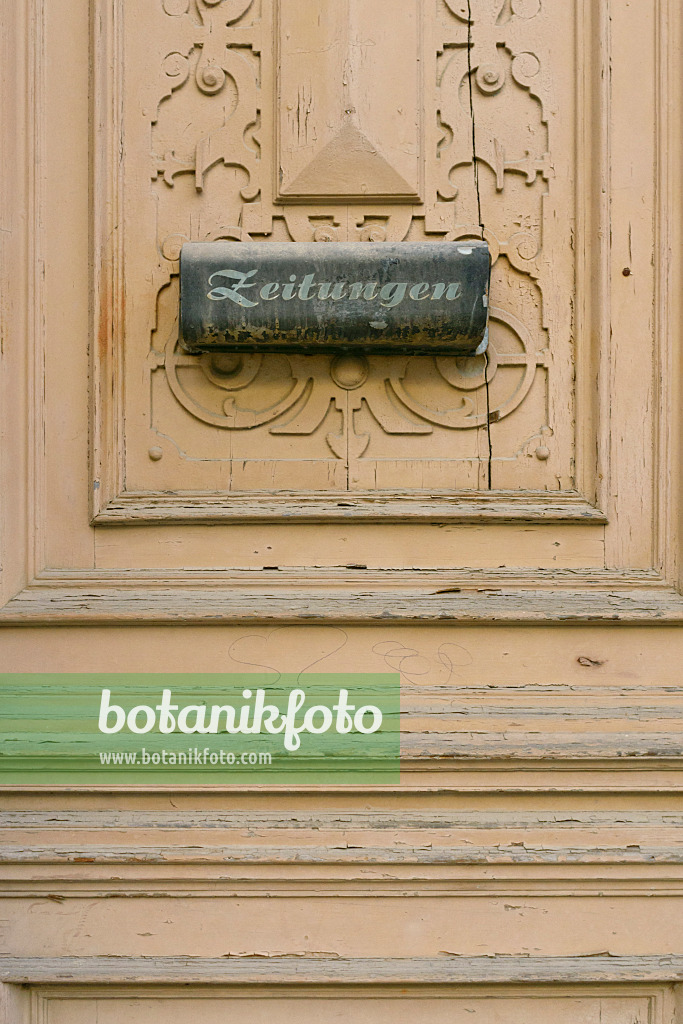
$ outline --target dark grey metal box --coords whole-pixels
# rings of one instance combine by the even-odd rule
[[[181,343],[188,352],[223,351],[291,351],[317,353],[324,351],[358,350],[370,353],[395,353],[468,355],[485,350],[487,337],[490,258],[487,244],[479,241],[454,242],[352,243],[186,243],[180,257],[181,309]]]

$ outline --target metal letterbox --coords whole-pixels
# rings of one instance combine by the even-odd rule
[[[479,241],[464,242],[370,243],[186,243],[180,257],[180,305],[181,343],[188,352],[256,352],[267,351],[315,353],[354,350],[369,353],[392,353],[468,355],[484,352],[487,340],[490,258],[487,244]]]

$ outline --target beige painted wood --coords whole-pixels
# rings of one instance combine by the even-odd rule
[[[157,961],[150,972],[128,960],[127,971],[138,982],[176,967],[180,973],[174,980],[188,976],[207,978],[189,987],[162,985],[134,988],[124,982],[116,989],[78,985],[74,977],[107,976],[107,970],[89,969],[75,958],[64,961],[62,969],[67,976],[61,985],[35,986],[30,994],[31,1019],[64,1021],[117,1020],[122,1013],[134,1020],[184,1019],[189,1012],[200,1021],[222,1020],[227,1011],[258,1022],[274,1012],[303,1021],[313,1014],[324,1020],[337,1020],[343,1014],[381,1021],[389,1019],[468,1019],[472,1014],[484,1021],[506,1019],[516,1021],[551,1011],[560,1021],[576,1019],[607,1021],[613,1023],[650,1020],[660,1024],[674,1019],[677,989],[655,984],[557,986],[554,992],[543,986],[488,986],[468,991],[442,985],[425,991],[424,980],[447,975],[448,961],[398,961],[383,971],[370,960],[346,963],[338,961],[335,969],[302,970],[297,985],[292,989],[293,972],[280,969],[275,976],[289,988],[257,984],[258,972],[235,971],[245,982],[232,988],[217,987],[217,976],[194,968],[190,962]],[[13,994],[6,999],[12,1015],[7,1017],[8,1024],[28,1019],[29,994],[16,995],[18,986],[6,985]],[[60,977],[59,961],[46,961],[43,971],[30,971],[31,976]],[[470,958],[468,965],[478,976],[496,975]],[[658,968],[645,958],[640,974],[656,976]],[[573,961],[557,961],[555,968],[562,975]],[[606,967],[595,975],[618,976],[620,970]],[[407,988],[391,983],[394,978],[407,979]],[[313,985],[316,977],[321,978],[324,987]],[[522,968],[522,973],[532,977],[534,971]],[[364,990],[352,981],[366,983]],[[366,987],[372,977],[374,987]],[[667,969],[661,962],[660,973]],[[19,960],[15,969],[21,971]]]
[[[168,985],[195,984],[198,998],[216,997],[216,986],[251,986],[269,981],[273,986],[294,985],[318,998],[324,993],[308,986],[319,984],[340,986],[376,984],[391,998],[393,982],[412,987],[427,982],[440,985],[436,992],[443,998],[451,985],[450,998],[458,998],[452,986],[470,983],[486,987],[471,991],[475,998],[519,998],[524,991],[514,983],[539,985],[531,998],[553,998],[545,985],[555,982],[557,997],[562,999],[564,982],[576,982],[573,995],[602,995],[605,999],[602,1009],[607,1014],[614,999],[623,998],[647,997],[654,1012],[670,1009],[678,994],[661,985],[679,982],[682,966],[679,955],[622,957],[602,954],[586,957],[462,957],[444,952],[440,958],[407,957],[386,959],[329,957],[233,956],[223,958],[165,957],[67,957],[5,958],[2,969],[3,985],[11,990],[18,984],[40,984],[50,986],[45,995],[73,999],[86,994],[83,985],[100,985],[104,982],[166,986],[167,998],[182,998],[182,993]],[[158,991],[142,989],[140,994],[158,998]],[[419,993],[408,989],[401,994],[419,998]],[[233,989],[233,997],[244,994]],[[347,988],[348,997],[357,994]],[[212,986],[203,991],[199,986]]]
[[[205,960],[283,955],[294,959],[317,956],[384,959],[439,956],[445,951],[457,956],[518,956],[587,957],[606,951],[615,956],[662,956],[662,948],[680,957],[683,947],[679,899],[644,895],[509,895],[505,898],[484,894],[476,898],[458,893],[432,898],[418,895],[399,898],[376,891],[371,896],[331,896],[322,891],[308,898],[259,896],[216,899],[210,894],[189,899],[163,890],[163,880],[155,897],[121,896],[50,899],[49,894],[7,899],[4,946],[20,958],[69,956],[143,957],[191,955]]]
[[[80,787],[0,789],[0,1019],[3,1024],[71,1024],[282,1019],[472,1020],[484,1023],[674,1024],[682,975],[683,603],[680,581],[681,10],[675,0],[329,0],[22,0],[1,0],[2,172],[0,183],[1,421],[0,671],[398,671],[403,681],[403,781],[394,787]],[[484,234],[495,257],[488,403],[484,360],[356,359],[343,375],[329,357],[245,359],[232,374],[177,349],[178,251],[183,240],[328,241],[447,240]]]
[[[28,353],[7,379],[8,409],[25,393],[28,409],[15,418],[27,422],[27,439],[5,455],[9,492],[18,491],[11,507],[31,509],[26,545],[8,542],[6,585],[9,599],[28,583],[30,602],[20,601],[12,617],[34,607],[36,615],[62,617],[61,587],[76,573],[89,580],[74,592],[78,606],[88,616],[99,615],[90,594],[96,581],[111,586],[102,570],[211,568],[223,572],[227,564],[266,570],[273,564],[309,566],[360,564],[379,565],[383,568],[448,566],[458,570],[503,566],[537,568],[610,568],[604,577],[604,607],[610,607],[613,570],[626,572],[626,588],[635,582],[631,569],[658,575],[662,583],[658,599],[642,605],[641,597],[616,609],[616,615],[634,618],[631,608],[643,606],[643,616],[670,617],[677,606],[676,480],[677,404],[673,391],[677,329],[672,307],[678,263],[672,264],[667,255],[675,243],[678,169],[667,132],[674,132],[678,74],[673,17],[663,0],[637,15],[620,7],[604,22],[601,10],[577,1],[551,17],[546,7],[505,5],[500,9],[501,28],[492,27],[491,13],[485,4],[472,24],[473,60],[494,61],[508,53],[539,54],[538,82],[530,86],[528,77],[538,64],[528,56],[511,59],[515,69],[503,67],[506,82],[473,70],[475,116],[481,134],[480,185],[482,199],[491,199],[492,218],[515,219],[509,210],[528,200],[536,203],[539,190],[547,190],[541,203],[544,238],[538,279],[528,276],[531,292],[515,285],[520,275],[513,249],[498,259],[494,289],[518,303],[539,288],[543,294],[543,320],[537,345],[555,332],[551,369],[544,372],[548,386],[558,389],[552,405],[559,417],[555,438],[570,461],[576,459],[575,489],[567,490],[561,472],[538,487],[516,471],[522,463],[537,464],[538,472],[553,472],[556,448],[539,460],[535,449],[514,456],[514,479],[492,481],[506,490],[489,492],[482,486],[465,494],[431,476],[429,490],[415,489],[403,469],[400,473],[401,492],[390,489],[351,491],[336,469],[325,485],[326,493],[315,488],[297,492],[296,477],[287,472],[287,479],[269,473],[268,461],[275,452],[273,437],[268,442],[268,459],[255,447],[248,462],[250,478],[247,490],[229,493],[223,487],[231,484],[220,468],[225,462],[210,447],[238,434],[255,439],[253,431],[211,425],[190,414],[166,382],[171,379],[147,364],[150,342],[145,332],[166,316],[173,318],[174,261],[163,260],[171,281],[163,290],[163,303],[156,312],[147,305],[150,293],[161,285],[157,271],[151,278],[145,267],[160,266],[158,249],[147,244],[156,229],[148,215],[170,215],[172,201],[191,211],[197,204],[205,212],[192,224],[208,223],[218,208],[209,195],[211,182],[220,181],[220,209],[236,170],[219,156],[242,114],[238,93],[229,82],[241,80],[251,103],[254,97],[246,86],[257,65],[262,68],[260,91],[271,99],[261,109],[262,123],[252,130],[261,138],[260,160],[249,164],[252,174],[276,155],[277,141],[271,100],[277,95],[274,60],[281,51],[263,46],[263,39],[279,37],[270,3],[231,8],[230,25],[220,26],[220,5],[201,4],[185,11],[184,3],[152,6],[133,15],[118,6],[104,5],[92,22],[94,38],[90,41],[86,3],[70,3],[64,12],[54,5],[45,10],[37,3],[24,12],[29,21],[16,30],[27,42],[26,64],[22,64],[22,49],[13,51],[6,82],[11,102],[18,104],[16,117],[23,117],[31,150],[31,164],[42,171],[12,183],[11,208],[25,208],[31,249],[22,250],[20,219],[11,233],[18,258],[6,262],[13,325]],[[193,108],[192,123],[201,131],[203,122],[193,111],[222,111],[231,128],[200,149],[203,171],[199,191],[197,173],[177,167],[171,158],[167,178],[156,167],[154,182],[149,175],[149,133],[168,133],[159,120],[150,122],[157,107],[144,106],[145,89],[158,97],[159,79],[150,73],[156,67],[163,67],[162,86],[166,91],[159,107],[167,121],[174,109],[182,122],[188,102]],[[640,217],[637,255],[643,266],[656,262],[651,273],[617,274],[620,289],[631,289],[627,296],[608,283],[607,264],[611,258],[606,218],[619,207],[621,188],[610,199],[602,184],[628,177],[635,135],[649,140],[632,203],[649,211]],[[462,10],[439,2],[435,18],[425,16],[420,46],[433,57],[442,53],[438,67],[452,78],[467,47],[467,22]],[[505,126],[527,125],[519,129],[539,144],[555,132],[551,166],[541,162],[530,177],[506,158],[499,174],[500,148],[485,148],[498,137],[494,112],[502,105]],[[611,53],[629,52],[626,44],[638,47],[639,60],[656,87],[639,92],[637,105],[630,101],[626,84],[602,74]],[[86,159],[90,126],[84,61],[71,63],[65,73],[60,66],[66,38],[74,47],[94,46],[97,56],[92,84],[95,113],[91,134],[92,164]],[[447,152],[459,153],[467,134],[465,120],[451,145],[434,137],[423,144],[424,186],[438,191],[435,180]],[[182,434],[182,444],[169,451],[135,433],[142,422],[153,432],[149,416],[163,407],[170,411]],[[273,522],[283,543],[255,543],[252,553],[232,526],[222,538],[215,530],[216,523],[248,523],[253,519]],[[534,406],[535,383],[516,411],[491,424],[493,439],[519,422]],[[279,205],[271,194],[267,223],[284,223],[283,217],[307,217],[305,203]],[[432,544],[434,520],[462,526],[462,543]],[[473,179],[463,162],[452,175],[460,184],[458,195],[471,220]],[[566,313],[565,295],[571,296],[576,321],[573,335],[549,315],[553,302]],[[433,237],[448,237],[442,207],[457,210],[457,202],[440,201],[430,223]],[[91,350],[94,388],[90,387],[85,362],[91,314],[97,314],[99,324]],[[93,299],[100,305],[93,311],[85,300],[89,241],[94,245]],[[576,524],[572,542],[556,549],[553,532],[558,522]],[[227,61],[233,71],[218,68],[215,46],[223,35],[234,51]],[[123,164],[117,158],[116,125],[121,102],[128,112],[122,144]],[[324,618],[326,605],[314,575],[309,578],[308,596]],[[316,432],[291,436],[293,444],[306,444],[315,470]],[[577,594],[566,597],[569,618],[582,603],[586,582],[577,580]],[[236,217],[259,204],[246,187],[241,189]],[[85,408],[93,399],[92,458],[88,461]],[[514,602],[524,615],[526,586],[534,583],[532,576],[519,580]],[[468,431],[443,426],[452,454]],[[146,527],[138,535],[126,523],[166,523],[165,533],[155,533]],[[481,549],[472,546],[468,523],[482,524]],[[154,38],[159,64],[138,49]],[[364,427],[379,445],[385,429],[376,423]],[[618,316],[627,325],[643,325],[652,341],[645,344],[642,329],[618,329]],[[88,172],[92,175],[95,201],[91,212],[85,182]],[[404,517],[420,527],[407,541],[401,521]],[[118,615],[120,596],[113,592],[105,614]],[[129,289],[126,284],[126,321],[122,316],[121,299],[127,273],[134,278]],[[197,492],[196,473],[218,474]],[[277,370],[272,367],[269,401],[277,399]],[[93,501],[99,527],[88,526],[88,504]],[[62,213],[68,209],[71,229],[65,246]],[[315,220],[325,207],[312,196],[310,209]],[[31,89],[19,95],[13,84],[27,77]],[[559,268],[572,268],[573,277],[560,286]],[[547,111],[547,120],[525,121],[531,112]],[[174,479],[166,473],[173,459],[182,473]],[[293,519],[311,529],[307,535],[288,525]],[[26,263],[28,293],[21,283],[19,267]],[[343,547],[358,548],[358,557],[343,558]],[[438,101],[422,87],[425,108]],[[213,380],[207,373],[206,387],[228,394]],[[374,525],[370,532],[358,532],[356,520]],[[406,207],[416,223],[420,223],[420,207]],[[423,453],[431,435],[416,435]],[[340,461],[327,446],[325,458],[332,465]],[[386,217],[398,217],[401,204],[397,200]],[[247,145],[242,155],[247,164],[256,155]],[[124,66],[128,85],[141,82],[127,93],[122,78]],[[587,603],[582,614],[598,613],[594,603]],[[140,29],[139,18],[150,18],[149,31]],[[263,471],[268,475],[270,493],[259,481]],[[25,368],[28,374],[18,390],[15,384]],[[373,403],[364,403],[357,415],[362,418]],[[573,245],[565,230],[575,222]],[[262,182],[260,207],[262,216],[266,184]],[[143,490],[129,489],[136,475]],[[577,432],[572,439],[567,431],[571,419]],[[552,618],[558,613],[553,603],[545,609]],[[491,38],[501,36],[492,57]],[[372,197],[366,210],[380,211]],[[560,39],[572,42],[554,53]],[[514,314],[522,323],[522,309],[514,305]],[[552,270],[552,288],[542,278]],[[321,362],[313,376],[328,372]],[[608,519],[605,535],[596,526]],[[451,120],[461,116],[455,106],[450,112]],[[147,117],[146,134],[137,126]],[[198,524],[196,534],[187,529],[188,523]],[[579,49],[586,59],[570,59]],[[279,548],[274,563],[269,547]],[[252,233],[267,244],[267,234]],[[126,238],[133,240],[134,248],[126,250]],[[490,530],[491,521],[507,526]],[[238,105],[231,114],[230,95]],[[22,535],[18,524],[10,537]],[[139,592],[142,605],[148,599],[144,591]],[[561,337],[572,344],[562,350]],[[598,391],[592,383],[600,372]],[[181,52],[190,52],[187,66]],[[142,214],[142,200],[151,208]],[[405,376],[399,389],[409,387]],[[404,615],[398,602],[394,613]],[[432,153],[441,153],[437,166]],[[177,56],[164,64],[169,52]],[[171,577],[160,578],[163,588]],[[590,247],[576,239],[590,239]],[[182,606],[171,613],[182,616]],[[140,470],[131,470],[137,458]],[[70,111],[66,121],[59,112]],[[174,41],[180,49],[168,50]],[[600,464],[593,462],[597,450]]]
[[[418,0],[379,0],[371,5],[363,0],[324,0],[311,9],[293,0],[279,0],[276,7],[278,56],[277,87],[279,142],[276,192],[282,198],[302,201],[340,199],[362,201],[373,198],[420,200],[422,191],[423,118],[422,71],[422,10]],[[396,75],[396,53],[402,54],[403,74]]]
[[[210,534],[213,543],[207,544],[207,529],[192,524],[182,531],[182,557],[185,563],[202,569],[226,567],[262,569],[267,566],[285,569],[305,564],[311,567],[364,567],[370,570],[385,569],[392,565],[423,569],[477,569],[490,567],[492,545],[502,551],[498,568],[526,566],[541,569],[568,569],[597,568],[604,563],[604,528],[569,525],[541,527],[519,526],[508,528],[489,523],[481,526],[422,525],[418,526],[399,524],[381,529],[363,525],[333,527],[323,524],[317,526],[239,525],[218,528]],[[177,532],[148,526],[111,528],[96,535],[96,568],[104,570],[118,568],[122,545],[126,547],[128,568],[175,569],[178,565],[178,537]]]
[[[604,1018],[614,1024],[631,1021],[635,1024],[645,1024],[655,1000],[644,995],[600,998],[599,993],[558,996],[550,1000],[504,994],[447,999],[441,994],[430,997],[414,993],[407,996],[395,989],[387,992],[373,991],[370,997],[362,992],[343,994],[333,993],[265,995],[258,999],[250,998],[249,993],[217,995],[213,992],[202,993],[196,990],[184,996],[158,992],[136,999],[130,991],[104,998],[82,993],[80,998],[54,992],[44,997],[50,1021],[56,1023],[98,1021],[111,1024],[124,1016],[134,1022],[165,1019],[175,1024],[186,1019],[189,1013],[203,1024],[218,1024],[227,1012],[238,1014],[251,1024],[264,1024],[274,1013],[293,1020],[306,1020],[313,1016],[327,1024],[338,1021],[342,1015],[384,1024],[393,1020],[406,1024],[418,1015],[420,1019],[442,1022],[475,1019],[488,1022],[504,1017],[514,1023],[539,1017],[545,1012],[551,1012],[560,1024],[574,1020],[577,1013],[590,1024],[595,1024]]]
[[[101,302],[106,315],[108,294],[116,305],[112,375],[128,381],[125,404],[115,411],[99,406],[107,441],[107,416],[118,415],[117,435],[127,437],[118,470],[127,491],[334,492],[463,491],[488,488],[488,412],[498,488],[572,492],[572,356],[568,308],[557,290],[561,265],[565,291],[573,290],[576,271],[570,240],[576,173],[572,147],[577,67],[599,71],[594,47],[583,55],[576,26],[584,0],[556,12],[554,30],[532,12],[515,13],[502,3],[474,11],[473,98],[469,103],[466,19],[444,1],[429,8],[404,0],[399,18],[393,4],[355,0],[342,4],[239,3],[227,26],[218,6],[201,1],[185,14],[153,7],[131,19],[122,7],[98,17],[98,48],[111,56],[103,61],[98,90],[115,119],[96,171],[98,195],[110,196],[102,226],[106,263],[113,261]],[[356,240],[378,244],[384,239],[455,238],[481,234],[480,219],[495,251],[497,298],[486,396],[483,361],[351,359],[348,388],[329,359],[251,358],[230,375],[216,374],[210,362],[175,352],[178,248],[184,238]],[[110,68],[143,66],[149,37],[156,39],[159,71],[129,92]],[[479,202],[473,194],[472,113],[478,138]],[[122,332],[139,347],[135,363],[150,372],[141,389],[129,339],[124,357]],[[117,158],[119,104],[125,118],[122,165]],[[102,478],[100,491],[117,501],[122,486]],[[127,240],[147,224],[148,250]],[[552,214],[558,204],[572,210],[569,220]]]

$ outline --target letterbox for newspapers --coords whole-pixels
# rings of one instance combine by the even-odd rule
[[[486,242],[369,243],[186,243],[180,257],[180,307],[181,345],[189,352],[282,352],[319,353],[352,350],[373,354],[475,355],[487,349],[490,259]]]

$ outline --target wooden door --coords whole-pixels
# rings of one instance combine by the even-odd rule
[[[401,672],[403,778],[400,786],[33,787],[28,783],[0,791],[0,1001],[7,1024],[134,1021],[305,1020],[561,1022],[672,1024],[683,973],[681,736],[683,635],[679,558],[680,492],[681,10],[671,0],[2,0],[2,548],[0,656],[3,672]],[[493,255],[489,357],[188,356],[178,346],[178,258],[183,241],[327,242],[448,241],[485,237]]]

